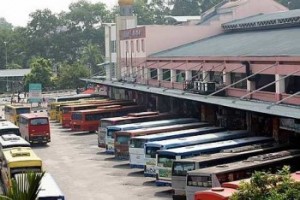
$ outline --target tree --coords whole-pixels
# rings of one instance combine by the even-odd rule
[[[40,183],[44,175],[44,173],[26,172],[28,173],[21,174],[12,180],[12,187],[7,191],[7,195],[5,196],[0,196],[0,200],[36,200],[39,190]]]
[[[286,166],[281,170],[277,172],[279,173],[273,174],[265,172],[255,172],[252,176],[250,182],[243,182],[240,186],[238,192],[234,193],[230,200],[245,200],[249,199],[262,200],[279,200],[296,199],[300,199],[300,183],[293,180],[291,178],[289,170],[289,167]]]
[[[29,83],[40,83],[42,84],[42,88],[45,89],[51,87],[52,83],[51,81],[52,71],[51,63],[49,60],[42,58],[33,58],[30,65],[31,71],[31,72],[25,76],[25,87],[27,92],[28,90]]]
[[[103,58],[100,51],[100,47],[91,43],[88,43],[86,47],[84,47],[82,54],[81,62],[85,65],[89,67],[91,75],[100,72],[100,69],[97,64],[102,63],[104,59]]]
[[[75,88],[84,86],[84,82],[79,81],[79,78],[89,77],[89,70],[84,66],[78,62],[72,65],[71,65],[64,63],[60,68],[59,74],[57,82],[58,82],[58,87],[63,88],[73,89]]]
[[[174,6],[172,10],[172,15],[175,16],[189,16],[200,15],[200,5],[198,0],[178,0],[174,2]]]

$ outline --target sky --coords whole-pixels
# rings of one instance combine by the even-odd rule
[[[13,26],[26,26],[28,21],[29,21],[29,14],[39,9],[42,10],[46,8],[50,9],[53,13],[59,13],[62,11],[68,11],[68,7],[71,3],[79,1],[77,0],[0,0],[0,17],[4,17],[9,23],[13,24]],[[117,5],[118,0],[85,0],[91,3],[96,3],[101,2],[106,4],[108,8],[111,8],[115,5]]]

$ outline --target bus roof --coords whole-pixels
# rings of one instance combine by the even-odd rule
[[[100,107],[102,108],[91,109],[83,110],[73,111],[70,113],[75,113],[79,114],[86,113],[91,113],[106,112],[106,110],[111,111],[109,110],[114,110],[123,109],[137,107],[142,107],[144,106],[134,105],[129,106],[113,105],[108,105],[110,106]]]
[[[39,189],[38,197],[64,197],[64,195],[53,178],[50,173],[45,173],[41,181]]]
[[[241,135],[240,137],[244,136],[245,137],[248,133],[249,132],[245,130],[231,131],[225,131],[219,132],[220,128],[222,131],[222,127],[202,127],[204,128],[191,129],[180,131],[175,131],[179,133],[188,132],[199,132],[199,135],[194,136],[190,136],[178,138],[164,140],[146,143],[147,148],[148,147],[160,147],[171,148],[175,148],[179,146],[187,146],[195,144],[196,141],[202,141],[228,135],[228,136],[240,134]]]
[[[42,161],[33,151],[30,147],[18,147],[16,148],[12,148],[4,149],[3,152],[4,157],[8,164],[12,163],[11,164],[11,167],[14,167],[14,163],[16,163],[16,166],[18,166],[18,162],[27,161],[32,161],[39,162],[41,165]]]
[[[11,104],[13,105],[9,104],[6,104],[5,107],[16,108],[32,108],[30,106],[21,104]]]
[[[198,200],[218,199],[222,200],[229,199],[232,195],[232,194],[236,192],[236,190],[231,188],[213,188],[208,190],[203,191],[199,191],[195,193],[195,199]]]
[[[217,160],[221,158],[225,158],[234,157],[238,155],[245,155],[257,152],[263,152],[269,150],[288,147],[286,146],[288,145],[280,145],[273,142],[266,142],[268,143],[263,142],[263,143],[248,145],[240,147],[236,147],[228,149],[221,150],[221,152],[212,154],[205,154],[189,158],[187,158],[175,161],[173,162],[201,162],[199,161],[203,162],[213,160]]]
[[[166,114],[164,113],[154,112],[140,112],[138,113],[130,113],[125,116],[114,117],[106,118],[101,119],[101,121],[119,121],[124,120],[131,119],[148,116],[150,117],[155,116],[162,114]],[[170,113],[165,113],[167,114],[168,114]]]
[[[141,128],[146,127],[151,127],[152,125],[161,126],[167,125],[173,123],[182,124],[186,123],[199,122],[199,120],[195,118],[181,118],[177,119],[159,120],[149,122],[145,122],[126,124],[120,125],[108,126],[107,129],[118,130],[128,130]]]
[[[41,118],[48,118],[48,115],[45,113],[26,113],[24,114],[20,114],[20,118],[21,117],[28,119]]]
[[[254,166],[258,166],[262,165],[276,161],[283,161],[287,159],[295,157],[300,158],[300,150],[298,149],[292,149],[288,150],[280,151],[277,152],[259,155],[250,157],[246,160],[231,163],[204,168],[191,171],[188,172],[189,175],[197,175],[201,174],[201,175],[205,174],[206,175],[222,173],[236,171],[242,168],[248,168]]]
[[[13,123],[9,121],[0,121],[0,130],[3,129],[18,129],[20,128]]]
[[[7,148],[19,146],[28,147],[30,146],[30,143],[26,141],[26,140],[21,137],[14,134],[6,134],[1,136],[0,137],[0,141],[2,148]]]
[[[292,179],[295,181],[300,182],[300,171],[298,171],[296,172],[291,174]]]
[[[180,135],[189,132],[198,132],[204,130],[207,132],[208,131],[216,131],[221,130],[219,131],[225,130],[224,128],[220,127],[202,127],[198,128],[194,128],[183,130],[172,131],[161,133],[149,135],[139,136],[134,137],[131,139],[150,140],[154,140],[158,138],[165,137],[173,135]],[[182,127],[196,125],[202,126],[201,125],[206,126],[204,125],[209,125],[209,123],[203,122],[194,122],[196,123],[180,124],[173,125],[161,127],[146,128],[129,131],[134,133],[143,131],[154,130],[162,128],[178,127]]]
[[[245,179],[239,180],[227,182],[222,183],[222,187],[236,189],[238,189],[241,182],[250,182],[251,178],[249,178]]]
[[[182,155],[189,154],[193,152],[198,152],[204,150],[219,148],[224,148],[224,149],[233,147],[234,146],[238,145],[255,143],[256,142],[271,141],[273,140],[269,137],[248,137],[244,138],[234,139],[222,141],[209,143],[183,147],[171,149],[163,150],[159,150],[158,153],[160,155],[171,155],[169,156]]]

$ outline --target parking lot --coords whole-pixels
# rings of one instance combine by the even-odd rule
[[[69,200],[109,200],[126,199],[134,200],[145,199],[149,200],[160,199],[171,199],[171,187],[156,187],[153,178],[144,178],[142,171],[138,169],[130,169],[128,161],[118,161],[114,159],[112,155],[106,155],[101,149],[97,147],[97,135],[93,133],[74,133],[64,129],[60,128],[59,124],[51,123],[52,141],[46,146],[39,146],[33,147],[34,151],[41,157],[44,163],[44,169],[52,174],[66,196]]]

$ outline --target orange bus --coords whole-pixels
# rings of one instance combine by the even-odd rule
[[[86,110],[90,109],[94,109],[98,108],[102,106],[119,105],[124,105],[122,106],[129,105],[134,105],[135,103],[131,101],[125,100],[108,100],[110,101],[106,101],[97,103],[86,103],[86,104],[62,106],[61,108],[62,114],[62,118],[61,123],[63,128],[70,128],[71,114],[72,111]]]
[[[123,116],[131,112],[138,112],[145,111],[146,107],[137,105],[129,106],[113,105],[111,106],[107,106],[104,108],[75,111],[71,112],[71,120],[70,124],[72,132],[73,131],[86,131],[93,132],[97,131],[100,124],[100,120],[103,118],[111,117],[116,116]]]
[[[133,130],[116,132],[115,135],[115,144],[114,142],[115,156],[117,158],[124,159],[128,159],[129,157],[129,151],[130,139],[137,136],[141,136],[154,134],[170,132],[175,131],[191,129],[205,127],[205,126],[209,126],[209,124],[205,122],[197,122],[193,123],[179,124],[179,121],[178,123],[173,125],[145,128]],[[140,145],[142,146],[141,151],[144,151],[144,145]],[[135,152],[136,150],[137,149],[132,150]]]
[[[19,119],[19,123],[20,133],[22,137],[30,143],[46,143],[50,142],[50,130],[49,119],[47,115],[42,113],[30,113],[28,114],[21,114]]]

